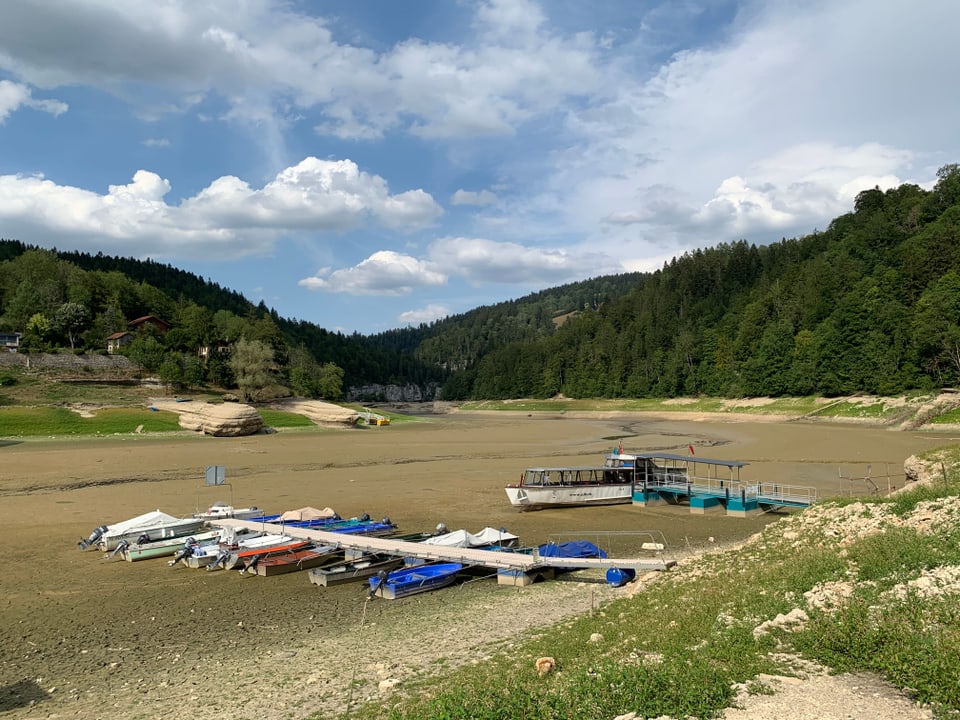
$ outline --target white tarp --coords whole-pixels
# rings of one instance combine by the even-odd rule
[[[486,545],[507,544],[518,539],[516,535],[487,526],[477,534],[472,534],[462,529],[445,534],[429,538],[423,543],[450,547],[478,547]]]
[[[107,534],[126,534],[159,526],[179,521],[181,519],[163,512],[158,509],[113,525],[107,526]]]

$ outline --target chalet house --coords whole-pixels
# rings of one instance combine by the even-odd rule
[[[0,332],[0,347],[10,352],[17,352],[20,346],[20,342],[22,338],[22,333],[16,332]]]
[[[152,327],[158,331],[161,335],[165,335],[169,328],[169,324],[161,319],[151,315],[146,315],[128,322],[128,327],[134,332],[144,329],[148,327]]]
[[[113,354],[118,351],[123,347],[130,344],[136,337],[130,332],[124,331],[122,332],[114,333],[107,338],[107,354]]]

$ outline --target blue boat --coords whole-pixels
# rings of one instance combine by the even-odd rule
[[[463,567],[462,563],[436,563],[401,569],[387,574],[382,572],[375,577],[369,578],[370,596],[376,595],[386,599],[395,599],[433,590],[452,584]]]

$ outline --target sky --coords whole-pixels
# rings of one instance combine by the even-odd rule
[[[292,318],[331,330],[366,335],[436,320],[562,284],[614,273],[656,270],[687,251],[742,239],[757,245],[809,234],[852,208],[858,191],[910,183],[932,188],[938,167],[960,161],[960,54],[955,50],[960,4],[952,0],[379,0],[11,0],[0,7],[0,237],[48,248],[155,260],[196,274]]]

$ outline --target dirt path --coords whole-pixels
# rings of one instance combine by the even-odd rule
[[[944,443],[944,438],[863,428],[766,423],[706,423],[627,416],[602,417],[526,416],[452,415],[384,428],[223,438],[179,435],[159,439],[133,436],[78,442],[36,441],[5,445],[0,483],[0,519],[8,546],[0,608],[0,710],[6,718],[150,718],[173,715],[204,720],[227,717],[272,720],[336,713],[377,694],[381,680],[405,681],[479,658],[537,626],[590,610],[620,591],[593,582],[554,582],[520,589],[500,587],[488,579],[402,601],[368,601],[362,587],[317,588],[301,575],[260,578],[165,567],[164,561],[106,562],[98,554],[78,552],[76,541],[97,526],[157,508],[185,515],[221,499],[278,511],[308,505],[331,506],[343,515],[389,516],[405,531],[428,530],[443,522],[450,528],[504,527],[530,545],[546,541],[551,535],[606,530],[662,531],[673,549],[682,554],[749,536],[776,516],[739,520],[716,515],[692,516],[683,508],[643,509],[621,506],[520,514],[507,505],[502,488],[528,465],[591,465],[622,436],[630,449],[696,448],[702,456],[749,460],[757,473],[819,483],[838,492],[838,466],[852,476],[868,465],[900,467],[909,454]],[[202,486],[205,466],[225,465],[229,485],[215,490]]]

